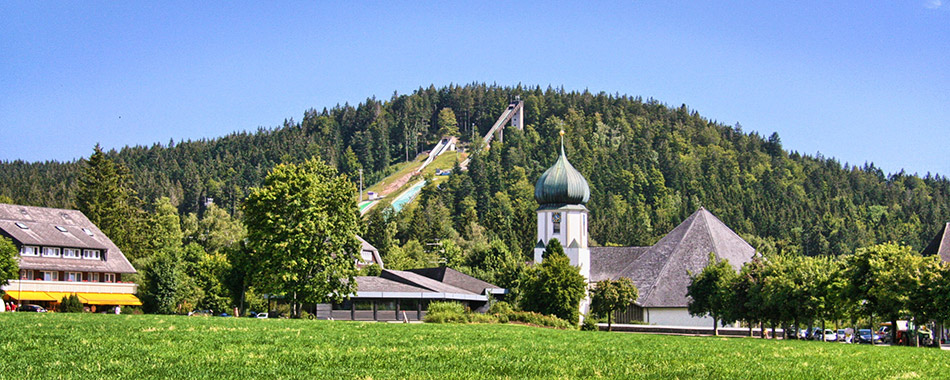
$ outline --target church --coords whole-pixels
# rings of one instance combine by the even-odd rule
[[[737,271],[757,253],[753,248],[707,209],[700,208],[651,247],[589,247],[588,242],[588,211],[585,205],[590,199],[590,188],[584,176],[571,165],[566,156],[562,143],[560,155],[555,163],[540,176],[535,186],[535,198],[539,206],[537,210],[537,244],[534,250],[534,262],[540,263],[547,244],[553,239],[559,239],[572,265],[578,266],[590,287],[598,281],[625,277],[631,279],[640,293],[634,305],[618,315],[617,323],[640,321],[656,325],[709,327],[714,321],[708,317],[699,318],[690,316],[687,310],[688,298],[685,291],[690,281],[689,273],[698,273],[708,264],[710,251],[719,259],[726,259]],[[589,298],[580,304],[582,314],[589,312]]]

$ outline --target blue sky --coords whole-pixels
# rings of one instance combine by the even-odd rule
[[[371,96],[387,100],[394,92],[407,93],[421,86],[476,82],[535,85],[652,97],[675,107],[683,103],[708,118],[765,134],[778,131],[787,149],[833,157],[858,165],[870,160],[886,171],[950,174],[950,5],[937,0],[907,1],[769,2],[591,2],[584,4],[541,2],[264,2],[213,4],[202,2],[66,2],[60,3],[2,2],[0,10],[0,160],[70,160],[89,155],[97,142],[108,148],[223,136],[231,132],[279,125],[285,117],[299,120],[306,109],[360,102]]]

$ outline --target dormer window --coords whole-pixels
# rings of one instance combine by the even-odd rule
[[[82,228],[82,231],[89,236],[92,237],[94,236],[93,232],[90,229],[86,228]]]
[[[20,228],[28,231],[29,227],[23,223],[19,222],[15,222],[15,225]]]
[[[52,247],[44,247],[43,249],[42,256],[45,257],[60,257],[60,248]]]
[[[65,248],[63,253],[63,257],[66,258],[72,258],[77,259],[80,257],[79,254],[79,249],[69,248]]]
[[[68,232],[66,228],[62,226],[57,226],[59,225],[55,226],[56,229],[61,232]]]
[[[100,259],[100,251],[98,250],[92,250],[86,249],[85,251],[84,249],[82,255],[83,259]]]
[[[25,245],[20,248],[20,255],[23,256],[39,256],[40,252],[40,251],[39,247],[35,246],[27,246]]]

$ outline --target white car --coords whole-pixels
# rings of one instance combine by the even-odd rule
[[[258,313],[257,315],[256,313],[256,318],[264,319],[268,318],[268,313]]]
[[[833,342],[837,341],[837,335],[835,331],[830,329],[825,329],[823,334],[822,335],[824,341],[829,342]]]

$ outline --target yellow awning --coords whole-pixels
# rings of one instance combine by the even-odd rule
[[[142,305],[141,301],[135,296],[131,294],[101,293],[76,293],[85,304],[98,305],[133,305],[137,306]]]
[[[64,297],[68,297],[72,294],[74,294],[75,293],[61,292],[44,292],[54,299],[55,302],[61,302],[63,298]]]
[[[30,291],[21,291],[9,290],[4,293],[14,299],[18,301],[59,301],[59,299],[53,297],[46,292]]]

